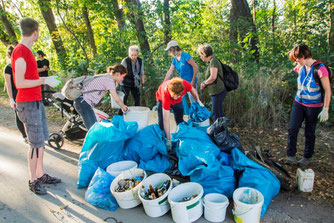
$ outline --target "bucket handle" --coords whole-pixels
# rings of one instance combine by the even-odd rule
[[[217,209],[226,208],[229,204],[229,203],[228,201],[224,207],[216,208],[211,208],[207,207],[209,209]],[[206,207],[205,203],[203,200],[203,206]],[[232,209],[232,211],[233,211],[233,210]]]

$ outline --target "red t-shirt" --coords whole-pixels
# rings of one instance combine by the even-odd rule
[[[156,100],[162,102],[162,105],[163,109],[168,110],[170,110],[170,106],[182,102],[182,95],[183,97],[186,93],[187,92],[191,91],[192,87],[192,85],[188,82],[184,80],[183,81],[185,88],[183,92],[179,98],[175,100],[172,98],[167,88],[169,83],[170,83],[170,80],[163,82],[159,87],[158,91],[156,93]]]
[[[31,50],[24,45],[22,44],[18,44],[15,48],[12,53],[11,60],[11,62],[13,70],[14,81],[16,84],[15,71],[15,61],[20,58],[23,58],[26,64],[25,80],[26,79],[30,80],[34,80],[39,79],[39,76],[37,67],[37,63]],[[18,92],[16,98],[16,102],[20,102],[37,101],[42,100],[41,90],[41,86],[35,86],[37,87],[27,88],[17,88]]]

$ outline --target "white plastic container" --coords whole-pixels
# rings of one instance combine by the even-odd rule
[[[136,106],[130,106],[128,112],[124,114],[124,121],[131,122],[137,122],[138,126],[138,131],[142,129],[148,125],[148,120],[150,109],[146,107]]]
[[[225,220],[226,212],[226,210],[229,204],[229,200],[228,199],[225,195],[217,193],[212,193],[205,195],[203,201],[204,211],[204,215],[205,219],[211,222],[221,222]]]
[[[137,169],[131,169],[124,172],[119,175],[115,178],[111,184],[110,189],[110,190],[112,194],[115,198],[119,206],[124,209],[128,209],[133,208],[139,205],[141,202],[138,196],[138,191],[141,186],[141,183],[132,189],[128,191],[122,192],[116,192],[114,187],[118,186],[118,182],[122,179],[126,179],[135,178],[136,176],[140,176],[144,175],[143,181],[147,177],[146,173],[144,170],[135,168]]]
[[[146,190],[148,189],[150,184],[151,184],[153,188],[159,185],[165,181],[168,180],[171,182],[169,187],[165,194],[158,198],[153,200],[147,200],[141,197],[140,194],[142,190],[142,186],[140,187],[138,191],[138,195],[143,205],[146,214],[151,217],[158,217],[162,216],[167,213],[170,209],[170,206],[167,200],[168,195],[172,189],[172,182],[170,177],[166,174],[161,173],[157,173],[150,176],[145,179],[142,183]]]
[[[120,109],[120,107],[112,96],[110,94],[111,100],[111,104],[112,108],[116,109]],[[117,91],[118,96],[122,99],[123,102],[124,100],[124,96],[125,96],[124,92],[120,91]]]
[[[203,197],[203,188],[200,184],[193,182],[184,183],[179,185],[172,189],[168,196],[168,202],[170,203],[173,221],[177,223],[183,223],[194,222],[202,216],[203,212],[202,195]],[[185,197],[190,197],[194,195],[198,195],[196,197],[188,201],[182,202],[181,200]]]
[[[299,168],[297,170],[297,177],[298,189],[303,192],[312,192],[313,188],[314,180],[315,175],[313,170],[311,169],[307,169],[304,171]]]
[[[96,118],[98,122],[102,122],[101,121],[109,118],[109,115],[102,111],[98,109],[94,108],[93,109],[93,110],[95,114]]]
[[[138,164],[134,161],[128,160],[126,160],[124,161],[115,162],[115,163],[109,165],[106,169],[107,172],[111,175],[115,177],[116,177],[123,172],[129,170],[129,169],[133,169],[138,167]]]
[[[197,127],[209,127],[210,125],[210,120],[208,119],[202,122],[196,123],[198,122],[194,122],[194,126]]]
[[[264,202],[264,198],[261,192],[253,188],[245,187],[241,187],[237,189],[236,189],[233,194],[234,206],[232,211],[234,216],[234,219],[236,223],[260,223],[261,209]],[[248,189],[249,191],[249,202],[248,204],[241,201],[244,195],[244,194]]]

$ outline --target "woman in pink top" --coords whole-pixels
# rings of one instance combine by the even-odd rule
[[[98,76],[91,81],[86,84],[82,89],[83,95],[78,98],[74,101],[74,106],[79,114],[82,116],[85,125],[88,130],[92,127],[97,120],[94,112],[93,107],[100,102],[100,101],[109,90],[110,94],[121,108],[123,112],[127,112],[128,108],[123,102],[121,98],[118,95],[116,91],[116,83],[117,85],[123,80],[127,73],[126,68],[120,64],[116,64],[118,65],[110,66],[106,69],[109,75],[104,75]]]

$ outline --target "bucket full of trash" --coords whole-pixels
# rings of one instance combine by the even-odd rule
[[[138,196],[138,190],[140,187],[143,180],[146,179],[146,173],[144,170],[136,168],[137,169],[131,169],[124,172],[119,175],[115,178],[111,184],[110,189],[112,194],[115,198],[119,206],[124,209],[129,209],[138,206],[141,202]]]
[[[138,191],[138,195],[143,205],[146,214],[151,217],[158,217],[162,216],[170,210],[170,206],[167,200],[167,197],[172,188],[172,181],[170,177],[166,174],[162,173],[158,173],[150,176],[145,179],[142,183]]]
[[[189,182],[181,184],[174,188],[172,190],[169,194],[168,198],[168,202],[170,203],[173,221],[179,223],[194,222],[202,216],[203,212],[202,195],[203,197],[203,188],[200,184],[193,182]]]
[[[260,223],[261,209],[264,202],[264,198],[261,192],[253,188],[245,187],[241,187],[237,189],[236,189],[233,194],[234,206],[232,211],[233,213],[235,222],[240,223]]]
[[[111,97],[111,105],[113,109],[120,109],[120,107],[112,96]],[[125,96],[124,92],[120,91],[117,91],[118,96],[120,97],[122,101],[124,100],[124,96]]]
[[[121,161],[110,164],[106,169],[107,172],[114,177],[116,177],[123,172],[127,170],[137,168],[138,166],[138,165],[135,161],[129,160],[123,160],[125,161]]]
[[[150,109],[148,107],[134,106],[130,106],[128,111],[124,114],[124,121],[129,122],[137,122],[138,126],[138,131],[144,128],[148,125],[148,121]]]

